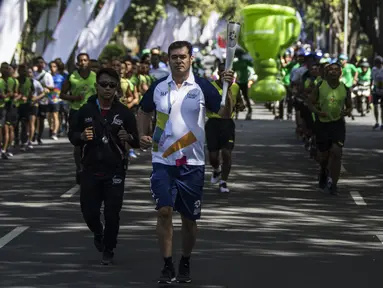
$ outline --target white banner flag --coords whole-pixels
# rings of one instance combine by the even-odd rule
[[[191,44],[195,44],[200,41],[199,40],[201,33],[202,26],[201,28],[201,26],[199,17],[192,16],[188,16],[183,22],[178,31],[177,35],[174,40],[177,41],[187,41],[191,43]]]
[[[18,44],[28,17],[27,0],[8,0],[6,1],[2,1],[0,8],[0,63],[5,62],[10,63],[16,50]]]
[[[48,62],[60,57],[65,64],[67,62],[75,46],[82,31],[87,24],[95,8],[98,1],[96,0],[74,0],[76,1],[71,1],[64,13],[57,26],[53,35],[54,40],[50,42],[44,52],[43,58]]]
[[[165,33],[165,37],[164,42],[160,46],[162,51],[168,52],[168,47],[169,47],[171,43],[177,40],[179,33],[180,28],[184,22],[186,18],[183,14],[182,14],[175,8],[170,6],[168,10],[168,13],[167,24],[163,32],[161,33]]]
[[[60,8],[61,0],[58,0],[55,6],[45,9],[41,16],[36,28],[36,32],[39,36],[38,40],[36,42],[36,46],[35,53],[38,55],[42,55],[44,51],[45,48],[49,42],[49,39],[47,34],[54,31],[58,22],[60,14]]]
[[[97,59],[100,55],[102,51],[109,41],[113,34],[115,28],[119,23],[130,5],[131,0],[126,0],[122,1],[118,0],[107,0],[100,11],[95,20],[90,23],[87,28],[83,30],[79,39],[77,54],[83,52],[88,53],[91,59]]]
[[[214,32],[218,25],[218,24],[220,18],[220,16],[216,11],[212,11],[210,15],[206,25],[203,29],[202,34],[199,40],[201,42],[200,43],[204,44],[209,40],[214,40],[215,36]]]
[[[168,46],[174,41],[178,34],[179,29],[186,18],[173,6],[167,5],[166,10],[166,16],[159,19],[145,47],[149,49],[156,47],[160,47],[162,51],[167,52]]]

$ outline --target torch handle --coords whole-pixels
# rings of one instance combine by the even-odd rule
[[[229,70],[232,69],[234,59],[236,48],[237,47],[227,47],[226,60],[225,66],[225,70]],[[226,103],[226,99],[228,91],[229,85],[229,83],[225,81],[223,81],[222,97],[221,106],[222,107],[224,107]]]

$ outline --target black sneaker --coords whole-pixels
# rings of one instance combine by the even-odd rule
[[[190,263],[187,263],[181,260],[179,264],[179,267],[178,274],[176,278],[177,282],[180,283],[191,283],[192,280],[190,276]]]
[[[96,234],[95,232],[94,237],[94,244],[96,248],[98,251],[99,252],[103,252],[104,250],[103,238],[103,234]]]
[[[106,248],[105,249],[103,252],[103,256],[101,262],[102,265],[108,265],[113,263],[113,260],[114,254],[113,250]]]
[[[158,282],[160,284],[170,284],[176,280],[175,273],[174,265],[170,266],[164,266],[164,267],[161,272],[161,276],[159,277]]]
[[[331,187],[330,192],[330,194],[335,196],[339,194],[338,193],[337,185],[333,184]]]
[[[331,194],[332,195],[338,195],[337,188],[337,186],[331,181],[327,180],[326,186],[324,191],[327,193]]]

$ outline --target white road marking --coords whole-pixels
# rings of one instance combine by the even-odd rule
[[[0,249],[2,248],[12,240],[18,236],[29,228],[28,226],[18,226],[7,234],[1,238],[0,239]]]
[[[376,236],[380,241],[383,245],[383,235],[381,234],[377,234]]]
[[[355,191],[351,191],[350,194],[356,204],[356,205],[365,206],[367,205],[363,198],[360,194],[359,192]]]
[[[76,185],[60,196],[62,198],[69,198],[73,196],[73,195],[79,191],[80,187],[79,185]]]

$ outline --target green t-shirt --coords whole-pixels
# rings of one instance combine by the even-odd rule
[[[368,69],[364,74],[361,67],[359,67],[358,69],[357,67],[358,77],[358,81],[363,82],[370,82],[371,80],[372,75],[371,74],[371,70],[369,67]]]
[[[4,107],[5,105],[5,103],[13,101],[11,100],[13,99],[6,94],[11,93],[15,93],[17,90],[18,83],[17,79],[11,78],[13,77],[8,77],[6,82],[3,78],[0,78],[0,94],[1,94],[6,97],[1,99],[0,100],[0,108]]]
[[[139,76],[139,80],[140,84],[148,84],[147,79],[145,76],[145,75],[140,74]]]
[[[27,77],[24,82],[25,83],[20,83],[20,79],[18,82],[19,82],[19,92],[22,96],[22,97],[24,96],[28,99],[24,100],[21,97],[16,103],[17,108],[19,105],[29,103],[31,102],[31,98],[32,92],[34,89],[32,80],[28,77]]]
[[[294,68],[295,69],[299,68],[299,63],[290,62],[283,68],[282,69],[282,77],[283,75],[282,81],[285,86],[290,86],[290,80],[291,72]]]
[[[248,68],[253,66],[251,61],[246,59],[239,59],[239,60],[233,63],[233,69],[237,74],[237,78],[236,82],[242,84],[248,83],[250,75],[250,71]]]
[[[82,96],[84,97],[82,101],[70,101],[70,109],[77,110],[78,110],[88,101],[89,97],[95,94],[96,94],[96,90],[95,86],[96,80],[96,75],[97,74],[92,71],[90,73],[88,77],[84,79],[80,75],[78,72],[79,71],[75,71],[70,75],[69,79],[71,88],[71,94],[74,96]]]
[[[240,93],[240,89],[238,85],[239,84],[234,83],[230,86],[230,90],[232,98],[232,103],[233,107],[236,105],[237,101],[238,94]],[[222,117],[218,114],[207,110],[206,112],[206,116],[209,118],[220,118]],[[222,88],[218,85],[216,81],[210,83],[218,90],[218,91],[221,96],[222,96]],[[235,114],[235,112],[232,113],[232,118],[234,118]]]
[[[136,87],[140,86],[139,85],[139,80],[137,76],[135,75],[133,75],[133,76],[129,78],[130,82]]]
[[[319,117],[320,122],[331,122],[339,120],[341,118],[345,103],[348,92],[348,89],[345,84],[341,82],[338,87],[334,89],[330,87],[327,81],[323,81],[319,86],[318,105],[321,111],[325,112],[329,115],[326,117]]]
[[[353,83],[354,75],[358,72],[356,67],[352,64],[348,63],[342,68],[342,82],[347,86],[345,87],[349,88],[353,86]]]

